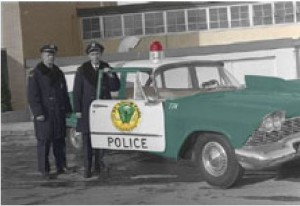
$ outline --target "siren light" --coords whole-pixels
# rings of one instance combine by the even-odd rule
[[[163,48],[160,42],[159,41],[155,41],[151,43],[150,48],[150,60],[154,62],[155,63],[157,63],[164,58],[164,53]]]

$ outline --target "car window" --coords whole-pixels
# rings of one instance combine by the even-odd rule
[[[170,99],[187,96],[193,95],[199,93],[201,93],[227,91],[238,89],[240,87],[238,83],[232,75],[224,68],[222,64],[207,62],[190,61],[188,62],[182,62],[164,65],[156,70],[155,74],[155,78],[158,93],[160,98]]]
[[[181,68],[176,68],[168,70],[166,70],[163,74],[163,78],[165,82],[165,87],[170,89],[185,88],[185,89],[192,88],[191,78],[190,77],[189,72],[187,67],[179,67]]]
[[[155,80],[157,88],[162,88],[162,75],[159,75],[155,77]],[[151,82],[151,85],[153,85],[153,82]]]
[[[196,75],[198,80],[199,88],[204,88],[210,83],[208,82],[213,82],[213,80],[215,80],[215,84],[220,84],[220,79],[221,81],[220,74],[218,68],[214,67],[195,67]]]
[[[134,84],[137,73],[127,73],[126,88],[125,93],[126,99],[133,99],[134,97]],[[149,74],[144,72],[140,72],[139,75],[140,75],[141,85],[144,89],[146,84],[149,79],[150,75]]]
[[[149,74],[144,72],[140,72],[141,78],[141,84],[144,86],[149,78]],[[132,82],[132,84],[135,80],[135,77],[136,73],[127,73],[127,82]]]

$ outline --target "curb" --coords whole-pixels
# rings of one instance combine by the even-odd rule
[[[30,136],[35,135],[35,134],[34,130],[29,130],[25,131],[1,131],[1,137],[12,136]]]
[[[16,122],[14,123],[2,123],[1,126],[1,137],[14,136],[30,136],[35,135],[34,126],[33,122]]]

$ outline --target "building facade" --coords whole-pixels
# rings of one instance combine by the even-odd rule
[[[176,2],[170,3],[156,2],[145,5],[131,5],[109,8],[87,9],[81,9],[77,11],[80,18],[82,26],[81,35],[83,42],[87,42],[92,39],[97,39],[103,42],[106,48],[108,53],[115,53],[121,40],[125,37],[130,36],[138,36],[141,40],[136,50],[141,51],[148,50],[150,44],[154,39],[161,41],[166,49],[195,47],[199,46],[222,45],[244,42],[288,38],[300,38],[300,2],[280,2],[275,2],[186,2]]]
[[[54,43],[59,47],[58,58],[58,64],[64,61],[64,65],[72,64],[74,59],[77,63],[85,59],[84,47],[92,40],[97,40],[105,46],[105,54],[112,57],[107,59],[122,60],[125,54],[120,56],[119,47],[123,39],[130,36],[138,37],[139,41],[136,47],[130,51],[132,57],[135,51],[140,54],[147,52],[152,41],[159,40],[167,51],[182,50],[192,48],[199,48],[205,50],[215,46],[228,46],[236,44],[283,39],[300,39],[300,2],[293,1],[274,2],[152,2],[144,4],[120,5],[116,2],[2,2],[2,48],[7,51],[9,81],[12,97],[13,110],[23,109],[27,107],[26,92],[26,78],[25,67],[33,67],[25,62],[38,62],[40,45]]]
[[[7,2],[1,1],[1,25],[2,39],[1,49],[5,49],[8,71],[8,79],[11,95],[11,99],[13,110],[22,110],[27,108],[26,87],[26,81],[25,60],[32,58],[39,58],[39,49],[42,45],[50,43],[55,43],[59,48],[58,56],[63,57],[80,55],[83,48],[80,36],[80,19],[77,15],[77,9],[88,8],[99,8],[107,6],[116,5],[115,2],[32,2]]]

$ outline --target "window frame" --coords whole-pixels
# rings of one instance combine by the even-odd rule
[[[103,36],[104,40],[106,38],[116,38],[123,37],[123,29],[122,20],[123,22],[122,17],[122,15],[104,15],[106,16],[101,16],[102,20],[103,30]],[[121,27],[120,31],[121,33],[120,35],[106,36],[105,23],[105,18],[109,18],[111,17],[119,17],[120,19],[120,29]]]
[[[228,11],[228,7],[230,6],[211,6],[213,7],[208,7],[209,22],[208,20],[208,22],[210,30],[214,30],[229,29],[231,28],[230,25],[229,17],[230,13]],[[220,21],[221,23],[220,18],[219,9],[225,9],[226,11],[227,18],[226,20],[227,24],[227,27],[220,27]],[[214,21],[214,23],[218,23],[218,27],[212,28],[211,21],[212,23],[211,16],[211,10],[214,10],[212,9],[217,9],[218,11],[218,20],[216,21]]]
[[[153,12],[144,12],[144,32],[145,36],[153,35],[164,34],[167,32],[166,29],[166,22],[165,17],[166,19],[165,11],[157,11]],[[156,25],[156,27],[147,27],[146,23],[147,19],[146,21],[146,15],[149,14],[158,14],[156,13],[161,13],[162,15],[162,20],[163,24],[161,25],[160,25],[163,29],[163,31],[161,32],[151,33],[147,33],[146,30],[147,28],[151,28],[154,29],[152,28],[158,29]]]
[[[252,4],[251,6],[252,14],[251,12],[252,23],[252,27],[268,26],[273,26],[274,24],[274,7],[273,9],[274,5],[273,7],[274,4],[271,2],[263,2],[265,3],[260,3]],[[254,6],[261,6],[264,5],[270,5],[271,7],[271,23],[269,24],[255,24],[255,20],[254,19],[255,17],[254,13],[255,15],[254,11],[255,12]]]
[[[293,5],[293,1],[277,1],[279,2],[275,1],[277,2],[273,2],[274,6],[273,14],[274,18],[274,25],[284,24],[288,24],[296,22],[295,21],[296,16],[295,15],[295,11],[294,13],[295,9],[296,9],[294,3]],[[283,22],[281,22],[277,23],[276,20],[276,15],[277,17],[276,12],[277,14],[276,8],[276,4],[280,4],[279,3],[283,4],[284,8],[283,7],[284,15],[282,16],[283,18]],[[286,22],[286,17],[287,17],[285,8],[286,9],[285,5],[288,3],[291,3],[292,5],[292,12],[291,14],[293,18],[291,22]]]
[[[186,16],[187,26],[187,31],[192,31],[190,32],[197,31],[202,31],[209,30],[208,21],[208,12],[207,8],[194,8],[192,9],[187,9],[186,12],[187,18]],[[206,28],[204,29],[199,29],[198,24],[199,26],[199,22],[197,21],[195,24],[193,21],[193,25],[197,25],[197,29],[193,30],[190,30],[189,25],[190,27],[189,20],[189,11],[204,11],[205,13],[205,22]],[[198,18],[196,17],[195,17],[196,18],[197,18],[198,21]]]
[[[145,34],[144,25],[143,20],[144,22],[143,13],[130,13],[122,15],[123,23],[124,21],[123,26],[123,36],[140,36]],[[140,34],[135,34],[127,35],[126,33],[126,29],[125,20],[126,16],[132,16],[135,15],[140,15],[141,19],[141,25],[142,33]],[[135,26],[134,29],[136,28]]]
[[[295,1],[294,4],[294,11],[295,19],[295,23],[300,23],[300,2],[299,1]],[[299,7],[299,12],[297,8],[297,7]],[[299,15],[299,20],[298,18]],[[298,13],[298,17],[297,15]]]
[[[101,17],[99,16],[94,16],[92,17],[82,17],[80,22],[81,24],[81,28],[82,28],[81,32],[81,36],[83,40],[99,39],[103,38],[103,28],[101,22]],[[91,33],[91,38],[84,38],[85,33],[84,28],[84,23],[83,23],[85,19],[90,19],[90,20],[94,19],[98,19],[99,23],[99,31],[96,32],[99,32],[100,33],[100,37],[96,37],[95,39]],[[97,30],[94,30],[90,29],[92,30],[88,31],[90,33],[94,32]]]
[[[185,9],[178,9],[176,10],[167,10],[166,13],[166,20],[165,18],[166,24],[166,28],[167,28],[166,32],[169,33],[182,33],[187,31],[186,18],[186,13]],[[184,17],[183,21],[184,31],[169,31],[168,13],[172,13],[173,11],[173,13],[178,12],[182,12],[183,14],[183,19]],[[177,24],[176,22],[176,25],[172,24],[173,28],[175,26],[177,29],[177,26],[182,26],[182,24]],[[177,21],[177,18],[176,19]]]
[[[230,9],[230,28],[240,28],[251,27],[251,25],[250,18],[251,18],[249,9],[249,5],[247,4],[244,4],[240,5],[234,5],[230,6],[229,11]],[[238,18],[236,19],[234,19],[232,14],[233,14],[232,10],[234,7],[238,7],[239,11],[238,9]],[[247,18],[243,18],[242,15],[245,12],[241,12],[241,7],[247,7],[247,12],[248,16]],[[248,20],[248,25],[241,25],[243,21],[246,21],[244,20]],[[233,21],[237,22],[240,24],[237,26],[233,26]]]

